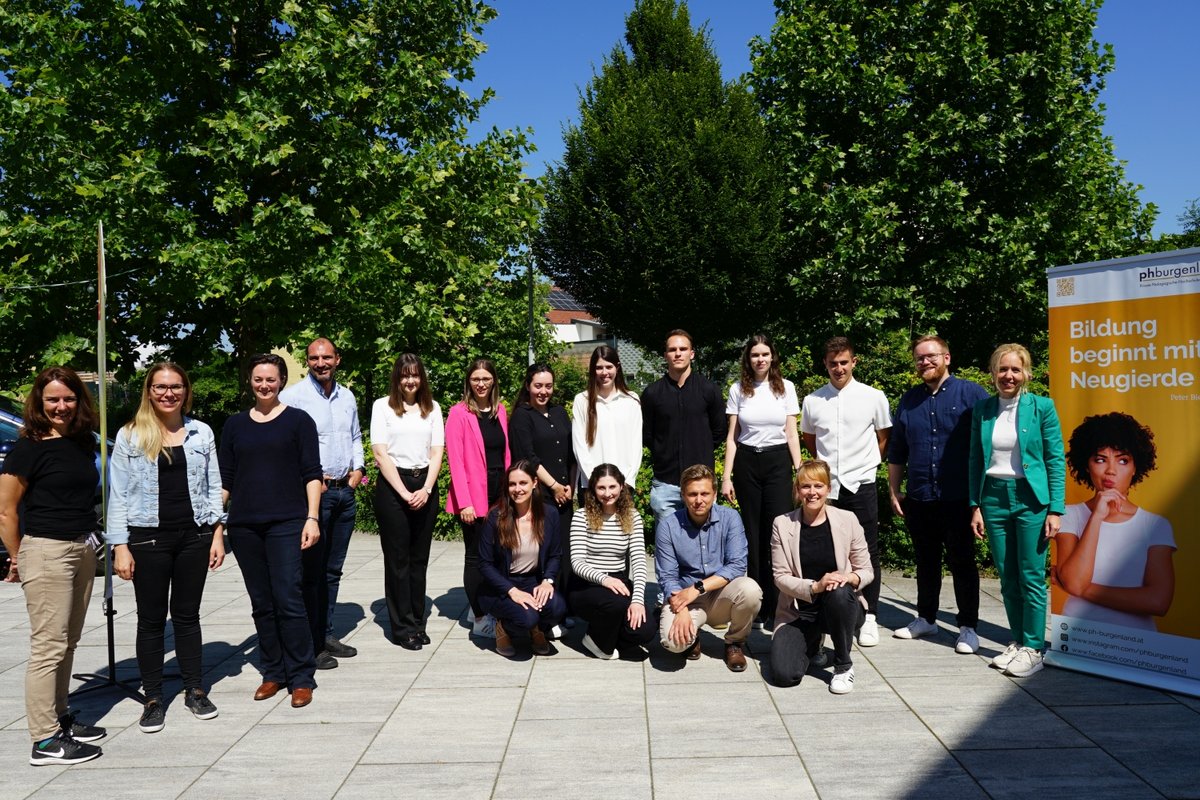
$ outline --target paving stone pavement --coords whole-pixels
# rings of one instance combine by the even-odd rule
[[[979,655],[954,654],[953,607],[941,612],[939,636],[921,641],[896,640],[884,629],[879,646],[853,652],[857,677],[852,695],[836,696],[827,691],[828,674],[811,674],[796,688],[772,688],[761,676],[770,638],[759,631],[751,638],[751,667],[739,676],[724,669],[720,633],[704,630],[702,660],[686,663],[655,648],[647,662],[599,662],[582,651],[579,625],[546,657],[502,658],[467,634],[461,543],[435,542],[429,576],[431,646],[414,654],[386,640],[381,558],[376,537],[356,533],[348,558],[334,627],[360,654],[320,673],[312,706],[292,710],[285,694],[261,703],[251,699],[260,680],[249,603],[233,558],[209,579],[203,603],[204,666],[219,718],[197,721],[184,709],[181,694],[169,701],[166,730],[149,736],[138,731],[139,703],[111,687],[74,696],[72,704],[82,718],[108,727],[102,758],[75,767],[31,767],[22,692],[29,630],[22,592],[17,585],[0,584],[0,798],[23,798],[299,798],[607,798],[737,797],[742,798],[1073,798],[1200,798],[1200,700],[1053,668],[1021,681],[1007,678],[985,664],[1007,641],[997,582],[984,580]],[[117,678],[137,685],[133,588],[117,579],[114,598]],[[106,671],[107,639],[99,579],[74,666],[77,672]],[[879,622],[888,629],[906,624],[914,608],[916,582],[894,574],[884,578]],[[181,690],[177,679],[166,684],[168,693]],[[948,580],[942,603],[953,602]]]

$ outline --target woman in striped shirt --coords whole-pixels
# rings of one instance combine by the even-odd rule
[[[577,587],[569,593],[570,606],[575,614],[588,622],[588,630],[582,640],[584,647],[599,659],[610,660],[622,655],[634,659],[646,658],[647,652],[644,648],[655,636],[656,627],[644,604],[646,578],[645,551],[642,519],[634,508],[631,492],[621,471],[614,464],[597,465],[591,474],[584,506],[576,512],[572,521],[570,554]]]

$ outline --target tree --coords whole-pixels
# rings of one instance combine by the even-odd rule
[[[95,323],[94,248],[96,222],[104,220],[107,238],[113,359],[125,374],[132,370],[139,346],[159,346],[186,364],[208,360],[215,347],[231,348],[237,359],[320,332],[343,345],[345,372],[375,374],[406,348],[425,354],[436,379],[456,384],[467,357],[484,352],[522,363],[526,333],[522,284],[504,278],[520,267],[518,254],[537,218],[540,191],[520,174],[528,145],[523,134],[493,131],[469,144],[465,131],[491,93],[473,99],[459,85],[472,78],[482,27],[495,13],[478,1],[364,0],[343,3],[91,0],[57,4],[36,0],[10,0],[0,7],[0,268],[1,380],[26,374],[55,353],[66,361],[88,351]],[[30,289],[12,287],[66,283],[75,285]]]
[[[535,248],[543,268],[617,334],[657,353],[668,330],[683,326],[708,345],[742,337],[776,313],[773,283],[781,199],[769,160],[765,132],[751,96],[742,81],[722,82],[719,64],[705,31],[692,29],[686,4],[668,0],[639,0],[626,20],[626,50],[617,44],[580,97],[580,121],[565,130],[565,157],[546,177],[546,208]]]
[[[1151,229],[1153,209],[1143,208],[1102,130],[1104,77],[1114,66],[1110,47],[1100,48],[1092,37],[1098,0],[977,0],[899,0],[882,4],[865,0],[777,0],[778,16],[770,40],[754,42],[752,83],[786,170],[788,187],[786,265],[799,318],[809,331],[814,317],[827,321],[816,337],[838,330],[868,344],[897,329],[913,334],[936,330],[949,339],[959,360],[979,364],[1000,341],[1045,342],[1045,268],[1124,254]]]
[[[1181,233],[1172,233],[1164,234],[1152,242],[1150,247],[1145,248],[1145,252],[1157,252],[1196,247],[1200,247],[1200,198],[1189,201],[1182,212],[1178,215],[1177,220],[1182,229]]]

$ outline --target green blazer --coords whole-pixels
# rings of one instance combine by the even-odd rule
[[[1048,507],[1048,513],[1061,514],[1065,512],[1065,457],[1061,427],[1053,401],[1045,397],[1021,393],[1017,411],[1018,441],[1025,477],[1039,502]],[[972,417],[969,464],[969,498],[972,507],[979,506],[983,484],[992,453],[992,436],[999,409],[999,397],[993,396],[981,401],[976,405]]]

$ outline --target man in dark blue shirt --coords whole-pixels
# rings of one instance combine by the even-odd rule
[[[895,638],[910,639],[937,634],[936,616],[940,600],[943,554],[953,577],[959,633],[955,651],[962,654],[974,653],[978,648],[979,574],[975,563],[974,542],[968,498],[968,464],[971,412],[975,404],[989,395],[981,386],[949,375],[950,355],[946,341],[935,335],[918,338],[912,350],[918,378],[923,382],[904,394],[894,415],[888,454],[891,503],[894,512],[905,518],[915,551],[917,586],[917,615],[907,626],[894,631]],[[907,471],[907,494],[900,492]]]

